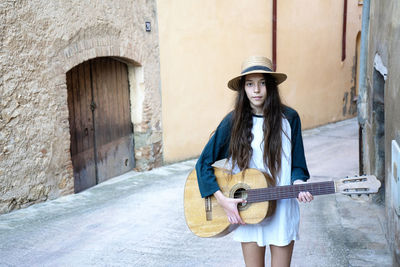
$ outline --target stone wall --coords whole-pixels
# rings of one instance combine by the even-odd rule
[[[127,63],[130,70],[137,70],[136,84],[130,79],[131,95],[137,94],[136,90],[141,90],[142,99],[132,104],[132,114],[137,114],[134,121],[136,169],[145,170],[161,165],[162,159],[160,78],[158,36],[155,1],[147,0],[115,1],[52,1],[39,0],[35,1],[0,1],[0,34],[1,38],[0,63],[1,82],[0,101],[0,213],[6,212],[74,192],[73,168],[71,163],[66,76],[67,71],[84,61],[97,57],[114,57]],[[145,21],[151,22],[151,32],[146,32]]]
[[[371,1],[370,16],[366,82],[366,105],[361,105],[360,114],[366,114],[366,120],[363,126],[363,142],[364,152],[363,157],[364,171],[375,175],[382,180],[384,186],[381,191],[381,196],[376,199],[385,203],[386,210],[387,226],[386,235],[393,253],[393,266],[400,266],[400,212],[396,210],[397,200],[400,196],[400,181],[393,180],[392,160],[391,147],[393,139],[400,145],[400,76],[400,33],[400,3],[395,0],[389,1]]]

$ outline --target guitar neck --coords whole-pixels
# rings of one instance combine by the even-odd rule
[[[293,185],[272,187],[253,189],[246,190],[247,194],[247,202],[251,203],[282,199],[297,198],[299,193],[308,191],[313,195],[317,195],[332,194],[336,192],[335,187],[335,181],[327,181],[325,182],[309,183]]]

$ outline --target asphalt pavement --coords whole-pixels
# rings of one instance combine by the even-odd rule
[[[192,234],[185,224],[183,208],[183,194],[185,179],[196,163],[195,159],[165,166],[146,172],[130,172],[114,178],[78,194],[70,195],[35,205],[0,216],[0,266],[214,266],[244,266],[240,244],[232,240],[230,235],[220,238],[200,238]],[[384,206],[375,203],[367,196],[353,198],[339,194],[316,196],[314,202],[300,204],[301,213],[300,240],[296,242],[291,266],[393,266],[384,231],[386,223],[385,219]],[[306,158],[311,176],[310,182],[315,182],[341,178],[358,174],[358,126],[356,118],[303,131]],[[265,256],[269,262],[269,253]]]

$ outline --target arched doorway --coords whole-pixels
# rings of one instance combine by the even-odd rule
[[[113,58],[101,57],[84,62],[67,72],[68,103],[71,141],[70,151],[74,170],[74,186],[75,192],[79,192],[115,176],[126,172],[134,168],[134,148],[133,127],[130,114],[130,100],[127,65]]]

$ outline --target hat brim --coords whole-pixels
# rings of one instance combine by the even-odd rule
[[[283,73],[271,72],[260,70],[253,70],[255,71],[250,71],[242,74],[230,80],[227,85],[228,85],[229,88],[235,91],[239,90],[240,84],[240,80],[243,76],[256,73],[267,74],[268,74],[272,76],[276,79],[277,85],[281,83],[287,79],[287,75]]]

